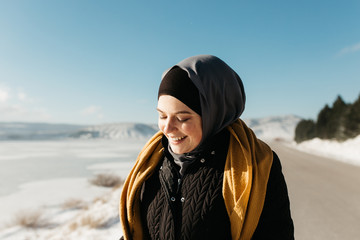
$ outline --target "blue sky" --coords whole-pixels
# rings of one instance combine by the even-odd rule
[[[136,122],[153,123],[157,121],[156,105],[158,88],[162,72],[183,59],[197,54],[210,54],[218,56],[230,65],[242,78],[247,96],[247,102],[243,118],[255,118],[279,115],[295,114],[302,117],[315,119],[319,110],[326,104],[331,104],[339,93],[348,103],[354,101],[360,93],[360,1],[162,1],[77,1],[2,0],[0,6],[0,121],[20,121],[89,124],[121,122]]]

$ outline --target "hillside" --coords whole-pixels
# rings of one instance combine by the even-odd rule
[[[116,123],[112,124],[108,124],[98,125],[88,127],[81,129],[70,135],[71,138],[91,138],[112,139],[124,140],[127,139],[141,139],[148,138],[155,134],[159,130],[155,126],[151,125],[135,123]]]
[[[41,123],[14,122],[0,122],[0,140],[44,140],[57,139],[61,139],[65,138],[86,126],[83,125],[59,124]]]
[[[59,124],[38,123],[5,122],[7,123],[0,123],[0,140],[56,140],[72,138],[73,139],[123,139],[121,140],[130,139],[141,139],[148,138],[154,134],[157,130],[153,125],[134,123],[120,123],[97,125],[92,126]]]
[[[150,137],[159,130],[155,124],[129,123],[119,123],[96,125],[92,126],[59,124],[37,123],[31,123],[9,122],[7,123],[0,123],[0,140],[55,140],[71,138],[72,139],[114,139],[118,140],[137,139],[146,139]],[[292,140],[294,137],[294,131],[295,127],[302,118],[292,115],[288,115],[286,116],[281,116],[253,119],[246,119],[244,120],[253,131],[257,134],[258,138],[267,139],[280,138],[286,140]]]
[[[294,134],[295,128],[298,123],[301,119],[300,117],[293,115],[288,115],[284,116],[279,116],[263,118],[255,119],[245,119],[246,124],[254,131],[258,138],[266,140],[276,139],[280,139],[288,141],[292,141],[294,138]]]

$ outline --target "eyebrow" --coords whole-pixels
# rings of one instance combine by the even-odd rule
[[[174,114],[193,114],[190,112],[185,110],[183,111],[179,111]],[[163,111],[158,108],[156,108],[157,111],[163,113],[165,113]]]

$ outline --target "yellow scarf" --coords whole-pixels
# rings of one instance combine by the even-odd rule
[[[256,137],[249,127],[240,119],[226,128],[230,131],[230,139],[228,152],[225,165],[223,183],[223,195],[227,211],[230,219],[232,239],[251,239],[256,228],[263,208],[266,192],[267,183],[273,159],[273,155],[270,147]],[[129,174],[124,184],[120,200],[120,219],[125,240],[139,240],[143,239],[143,233],[141,221],[140,206],[140,192],[142,184],[149,178],[160,161],[163,157],[163,148],[161,142],[163,134],[159,132],[149,140],[140,153],[133,168]]]

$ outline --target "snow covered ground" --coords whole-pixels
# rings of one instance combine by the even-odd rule
[[[65,179],[61,180],[55,180],[55,186],[53,181],[40,183],[37,189],[29,188],[29,196],[23,196],[32,202],[39,198],[33,196],[45,191],[48,195],[40,194],[42,200],[47,200],[49,204],[22,208],[13,216],[11,220],[5,223],[0,231],[0,239],[19,240],[60,240],[65,239],[69,240],[76,239],[88,239],[99,240],[118,239],[122,234],[119,221],[118,212],[118,204],[121,189],[103,190],[98,189],[97,193],[84,185],[81,179]],[[57,198],[54,202],[54,196],[50,195],[56,191],[65,192],[65,196],[59,194],[55,194]],[[24,227],[22,223],[27,221],[30,227]],[[71,192],[74,197],[67,200],[63,197],[69,197]],[[79,184],[77,187],[70,187]],[[70,186],[66,184],[71,182]]]
[[[137,133],[144,131],[147,137],[150,133],[149,128],[136,128],[130,124],[131,129],[127,129],[124,125],[87,128],[88,132],[98,132],[100,137],[104,133],[105,138],[71,139],[31,141],[0,141],[0,213],[0,240],[28,240],[87,239],[102,240],[117,239],[122,235],[118,215],[118,205],[121,188],[112,189],[91,185],[88,181],[97,173],[111,173],[125,178],[134,162],[135,158],[147,139]],[[293,131],[299,118],[291,116],[283,118],[271,118],[246,121],[258,136],[264,140],[279,139],[285,140],[288,145],[303,151],[323,155],[352,164],[360,165],[360,136],[342,143],[316,139],[298,144],[292,143]],[[23,227],[25,221],[33,219],[33,227]],[[114,135],[115,130],[118,134]]]
[[[317,138],[300,143],[301,144],[292,143],[292,146],[300,150],[314,154],[324,156],[338,160],[344,162],[355,165],[360,166],[360,136],[343,142],[339,142],[334,140],[322,140]]]
[[[99,173],[109,173],[125,178],[130,170],[141,147],[145,144],[145,140],[129,140],[81,139],[75,140],[47,141],[4,141],[0,143],[0,194],[0,239],[18,240],[53,239],[94,239],[98,240],[107,239],[118,239],[121,235],[118,214],[118,205],[121,188],[114,189],[95,186],[88,181]],[[26,225],[35,225],[35,227],[23,227],[26,221],[31,223]]]

